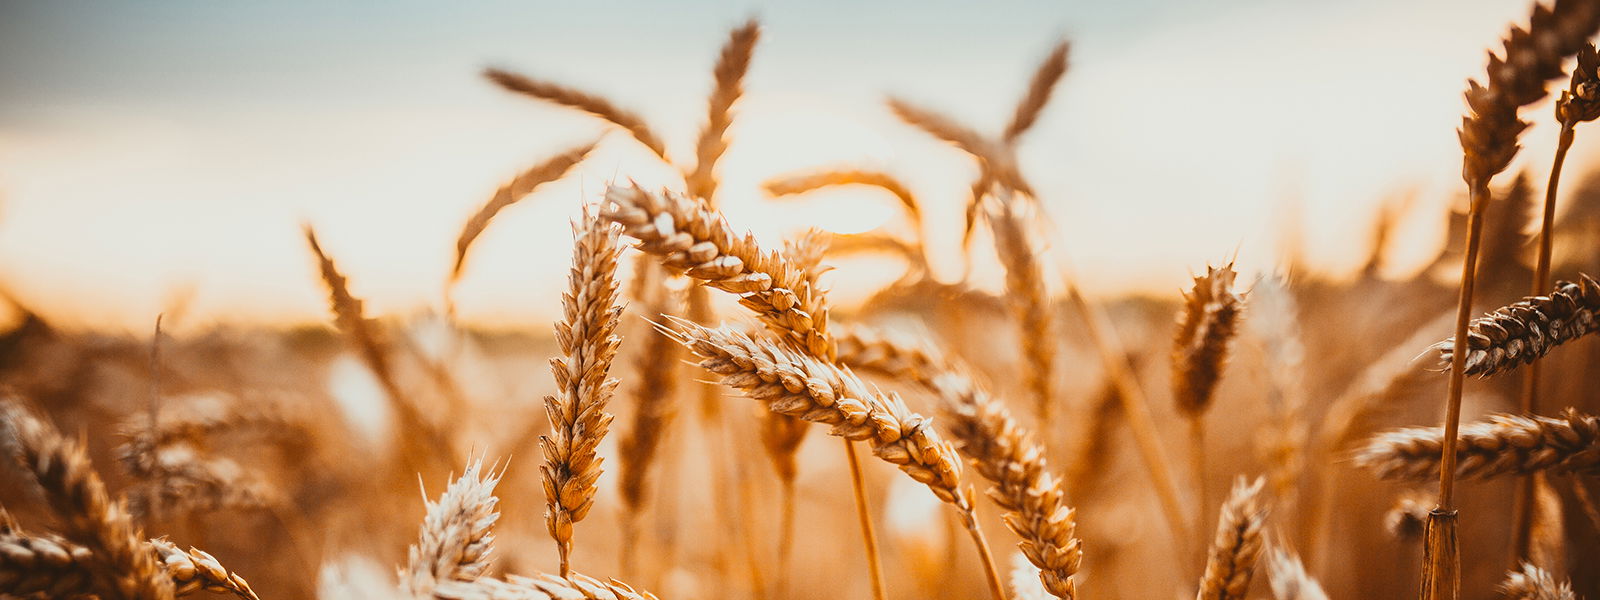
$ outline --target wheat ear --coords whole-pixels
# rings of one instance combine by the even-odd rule
[[[1276,600],[1329,600],[1328,594],[1322,587],[1306,570],[1299,557],[1275,544],[1268,549],[1265,560],[1269,585]]]
[[[1247,594],[1257,560],[1263,548],[1263,533],[1267,512],[1260,499],[1264,481],[1261,477],[1247,483],[1242,477],[1236,480],[1232,491],[1222,507],[1215,535],[1210,547],[1204,574],[1200,581],[1197,600],[1243,600]]]
[[[483,578],[470,582],[446,582],[434,590],[432,597],[439,600],[656,600],[656,595],[641,591],[615,580],[603,581],[577,574],[564,577],[544,574],[533,577],[509,576],[505,579]]]
[[[887,103],[892,112],[903,121],[922,130],[935,137],[952,145],[980,161],[981,180],[998,183],[1005,187],[1024,193],[1031,197],[1037,196],[1019,171],[1011,147],[995,143],[983,135],[957,122],[953,119],[930,109],[918,106],[902,99],[890,98]]]
[[[1056,44],[1037,68],[1024,96],[1019,101],[1012,118],[1001,137],[1002,142],[1013,146],[1023,133],[1032,128],[1050,99],[1055,86],[1067,71],[1068,63],[1069,43],[1063,40]]]
[[[212,555],[194,547],[184,550],[162,538],[148,541],[150,550],[159,556],[165,570],[173,582],[178,596],[182,596],[201,591],[231,594],[244,600],[260,600],[246,580],[240,574],[228,570]]]
[[[1194,277],[1193,288],[1184,294],[1184,306],[1178,320],[1179,326],[1174,337],[1172,359],[1172,384],[1174,400],[1189,424],[1191,468],[1197,492],[1197,507],[1202,515],[1208,513],[1205,465],[1204,419],[1225,366],[1233,339],[1237,334],[1244,303],[1243,297],[1232,289],[1236,275],[1231,262],[1220,267],[1208,267],[1205,275]]]
[[[470,462],[461,475],[452,482],[436,501],[428,502],[417,544],[410,546],[407,566],[401,573],[402,587],[410,594],[420,597],[427,595],[444,582],[455,581],[471,582],[485,573],[489,566],[494,537],[491,530],[499,515],[496,509],[498,498],[493,494],[502,474],[483,470],[481,459]]]
[[[601,96],[551,82],[539,80],[496,68],[489,68],[484,71],[485,77],[508,91],[584,112],[608,122],[629,132],[633,137],[663,160],[667,160],[665,147],[661,140],[639,115],[619,107]]]
[[[461,277],[468,253],[473,243],[489,224],[501,211],[531,194],[541,185],[560,179],[573,167],[583,160],[598,142],[592,142],[571,148],[544,161],[520,173],[496,190],[495,194],[475,212],[463,227],[457,239],[454,261],[448,283],[453,286]]]
[[[1425,553],[1422,593],[1424,600],[1452,600],[1459,595],[1459,551],[1449,542],[1455,539],[1454,497],[1455,449],[1466,365],[1468,326],[1476,279],[1476,263],[1483,222],[1483,206],[1489,197],[1489,184],[1494,175],[1506,168],[1518,150],[1517,139],[1528,125],[1516,116],[1520,107],[1536,102],[1546,96],[1545,82],[1560,75],[1563,60],[1579,51],[1600,27],[1600,2],[1589,0],[1558,0],[1552,9],[1536,3],[1527,31],[1513,26],[1506,39],[1504,59],[1491,53],[1487,70],[1488,86],[1470,80],[1465,95],[1469,110],[1458,132],[1463,151],[1463,178],[1469,190],[1468,232],[1458,299],[1451,369],[1447,389],[1439,507],[1431,513],[1429,528],[1441,533],[1429,536]]]
[[[321,246],[313,228],[307,223],[304,232],[309,248],[317,260],[320,274],[329,294],[330,304],[338,330],[355,349],[376,377],[406,434],[399,436],[402,452],[411,470],[420,472],[424,466],[450,455],[450,441],[435,424],[424,416],[415,402],[397,382],[391,362],[391,349],[381,330],[364,315],[364,302],[349,292],[347,280]]]
[[[103,567],[95,572],[96,583],[109,593],[125,600],[167,600],[174,597],[174,588],[154,557],[142,547],[141,533],[130,517],[122,499],[113,500],[80,444],[67,439],[24,407],[19,400],[13,397],[0,399],[0,441],[24,470],[31,474],[50,506],[62,521],[66,538],[87,548]]]
[[[831,427],[829,434],[870,444],[876,457],[895,465],[957,510],[979,550],[994,598],[1004,598],[1003,588],[979,527],[971,499],[972,489],[960,487],[960,465],[953,448],[938,435],[929,420],[908,410],[898,396],[873,392],[850,371],[768,341],[757,341],[744,334],[724,328],[714,329],[674,318],[671,329],[662,326],[701,359],[700,367],[721,377],[723,384],[745,391],[749,397],[763,402],[769,410]]]
[[[1485,420],[1460,427],[1453,460],[1458,478],[1484,478],[1542,471],[1561,473],[1600,473],[1600,418],[1568,409],[1558,418],[1530,415],[1496,414]],[[1376,471],[1384,479],[1424,479],[1437,475],[1440,468],[1440,453],[1445,446],[1441,429],[1417,427],[1389,431],[1374,437],[1355,457],[1356,465]]]
[[[743,94],[743,80],[749,68],[755,47],[760,35],[759,24],[753,19],[730,31],[729,38],[722,48],[714,68],[714,87],[708,101],[708,119],[696,143],[696,167],[684,177],[690,195],[704,199],[714,198],[718,183],[715,172],[715,165],[728,148],[726,133],[732,121],[732,108]]]
[[[1559,281],[1547,296],[1529,296],[1468,323],[1464,370],[1467,375],[1488,376],[1499,374],[1536,360],[1559,346],[1600,329],[1600,284],[1586,275],[1580,275],[1580,282]],[[1435,345],[1441,360],[1449,368],[1454,368],[1456,341],[1453,337]]]
[[[1026,367],[1023,380],[1031,395],[1043,443],[1048,447],[1053,437],[1054,427],[1056,338],[1055,333],[1055,307],[1045,286],[1045,272],[1037,251],[1030,240],[1026,227],[1029,219],[1020,203],[1011,202],[1007,192],[1002,191],[987,216],[994,232],[996,250],[1004,267],[1007,293],[1017,325]]]
[[[586,205],[581,220],[574,223],[574,251],[569,277],[569,289],[563,298],[563,319],[554,327],[563,356],[551,360],[558,395],[546,397],[546,411],[553,430],[540,440],[546,459],[541,467],[547,500],[546,524],[560,552],[560,573],[564,578],[570,571],[570,556],[573,525],[583,519],[591,508],[602,466],[596,449],[607,432],[613,416],[604,411],[618,381],[606,377],[620,342],[615,332],[622,308],[618,304],[617,258],[620,252],[617,228],[591,213]]]
[[[1498,589],[1502,597],[1508,600],[1576,600],[1576,595],[1567,582],[1557,582],[1550,573],[1531,564],[1523,563],[1516,570],[1510,571]]]
[[[95,595],[94,576],[105,568],[88,548],[54,536],[35,536],[26,534],[9,525],[0,524],[0,596],[67,598]],[[231,594],[245,600],[260,600],[247,581],[237,573],[228,570],[210,554],[194,548],[185,551],[164,540],[157,539],[145,542],[144,551],[160,561],[162,569],[173,584],[175,595],[181,597],[200,591]]]

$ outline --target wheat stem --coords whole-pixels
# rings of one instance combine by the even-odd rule
[[[886,600],[887,596],[877,538],[870,514],[870,506],[863,486],[855,485],[852,490],[857,515],[865,546],[872,590],[874,600]],[[843,443],[852,481],[862,481],[861,470],[854,444],[847,439]]]

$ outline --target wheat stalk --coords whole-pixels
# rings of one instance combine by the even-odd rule
[[[1263,548],[1263,531],[1267,512],[1260,499],[1264,481],[1261,477],[1247,483],[1241,476],[1236,481],[1228,499],[1223,504],[1215,534],[1209,550],[1204,574],[1200,581],[1197,600],[1243,600],[1246,596],[1256,563]]]
[[[402,587],[413,596],[425,596],[447,581],[468,582],[476,580],[485,573],[489,566],[494,537],[491,529],[499,516],[494,490],[503,473],[483,470],[480,458],[469,463],[461,475],[452,482],[436,501],[426,503],[426,511],[417,542],[408,551],[408,565],[402,573]]]
[[[1508,600],[1576,600],[1576,596],[1567,582],[1557,582],[1550,573],[1529,563],[1522,563],[1519,567],[1509,573],[1498,589],[1501,595]]]
[[[174,588],[154,557],[142,548],[141,533],[128,514],[124,501],[112,499],[81,445],[63,437],[51,426],[23,407],[20,400],[10,397],[0,400],[0,441],[19,464],[32,476],[51,508],[63,522],[65,538],[87,548],[103,567],[95,570],[95,578],[102,589],[124,600],[164,600],[174,597]]]
[[[509,91],[584,112],[608,122],[627,131],[637,140],[664,161],[668,161],[664,145],[660,139],[637,114],[619,107],[601,96],[555,83],[539,80],[496,68],[485,69],[484,75],[494,83]]]
[[[398,419],[408,434],[399,436],[402,453],[412,471],[421,471],[423,466],[450,455],[450,441],[434,422],[425,417],[413,399],[403,392],[395,377],[389,344],[379,328],[364,315],[364,302],[349,292],[347,279],[341,274],[333,260],[324,252],[312,227],[307,223],[303,230],[309,247],[317,260],[320,274],[329,294],[330,304],[338,330],[355,349],[376,377]]]
[[[1463,380],[1466,371],[1468,325],[1476,280],[1476,264],[1483,223],[1483,206],[1489,197],[1489,184],[1494,175],[1506,168],[1518,150],[1517,139],[1528,125],[1516,116],[1520,107],[1536,102],[1546,96],[1545,82],[1560,75],[1564,58],[1578,52],[1600,27],[1600,2],[1589,0],[1561,0],[1551,8],[1536,4],[1526,31],[1514,26],[1505,40],[1505,58],[1490,53],[1486,86],[1470,79],[1464,96],[1470,108],[1458,132],[1463,151],[1463,178],[1470,190],[1467,235],[1457,307],[1451,371],[1448,379],[1440,477],[1440,502],[1429,523],[1430,534],[1425,551],[1422,596],[1425,600],[1452,600],[1459,595],[1459,552],[1455,546],[1454,477]]]
[[[1458,478],[1485,478],[1542,471],[1561,473],[1600,473],[1600,418],[1568,409],[1558,418],[1530,415],[1498,414],[1460,428],[1453,461]],[[1441,429],[1436,427],[1417,427],[1390,431],[1377,435],[1355,457],[1356,465],[1376,471],[1382,477],[1392,479],[1424,479],[1437,475],[1440,468],[1440,454],[1445,446]]]
[[[1024,384],[1031,394],[1043,443],[1048,447],[1053,436],[1054,427],[1056,338],[1055,333],[1055,309],[1045,285],[1044,268],[1026,230],[1029,219],[1018,204],[1010,201],[1009,193],[1003,191],[989,211],[989,222],[994,231],[996,250],[1005,269],[1006,290],[1019,331],[1026,368],[1024,372]]]
[[[591,213],[586,205],[580,221],[573,223],[574,249],[567,294],[563,296],[563,319],[554,327],[563,356],[551,360],[558,395],[546,397],[546,410],[553,431],[540,439],[546,460],[541,467],[547,500],[546,524],[559,549],[562,577],[570,573],[570,556],[573,525],[583,519],[591,508],[601,471],[597,448],[607,432],[613,416],[604,411],[618,381],[606,378],[620,341],[615,333],[621,309],[617,302],[619,283],[616,273],[619,252],[618,229]]]
[[[501,211],[531,194],[541,185],[561,179],[573,167],[584,159],[598,142],[592,142],[573,147],[546,160],[522,172],[496,190],[495,194],[475,212],[463,227],[457,239],[455,258],[449,278],[449,285],[454,285],[461,278],[468,253],[473,243],[489,224]]]
[[[1536,360],[1559,346],[1600,329],[1600,284],[1586,275],[1581,275],[1578,283],[1562,281],[1546,296],[1530,296],[1471,321],[1468,326],[1464,370],[1466,374],[1486,377],[1502,373]],[[1453,369],[1456,340],[1452,337],[1434,346],[1442,363]]]
[[[634,383],[628,394],[634,407],[633,419],[618,441],[618,488],[624,504],[623,521],[627,540],[637,540],[637,520],[648,504],[648,475],[657,458],[663,437],[671,426],[677,412],[678,344],[667,335],[645,335],[632,369]],[[646,320],[674,312],[672,307],[673,293],[664,283],[664,271],[647,256],[641,254],[636,266],[636,277],[631,294],[640,315]],[[636,543],[621,544],[623,576],[632,576],[635,572],[634,560]]]
[[[753,19],[730,32],[729,38],[722,48],[714,68],[715,85],[708,103],[708,119],[696,143],[696,167],[685,175],[686,188],[691,195],[709,201],[714,198],[718,183],[715,172],[715,165],[728,148],[726,133],[732,121],[732,107],[743,94],[743,79],[747,73],[760,32],[759,24]]]

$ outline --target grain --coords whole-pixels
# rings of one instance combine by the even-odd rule
[[[1396,540],[1410,542],[1420,540],[1423,536],[1430,509],[1437,504],[1437,499],[1434,495],[1416,490],[1411,490],[1397,496],[1393,505],[1384,515],[1383,522],[1385,531]]]
[[[1464,366],[1465,374],[1486,377],[1506,372],[1544,356],[1557,347],[1600,329],[1600,320],[1596,314],[1600,309],[1600,284],[1586,275],[1580,275],[1580,282],[1559,281],[1549,295],[1527,297],[1469,322]],[[1435,345],[1441,362],[1453,369],[1454,363],[1455,337]]]
[[[448,282],[453,285],[461,278],[468,253],[473,243],[501,211],[531,194],[541,186],[564,177],[570,169],[582,161],[598,142],[592,142],[568,149],[522,172],[496,190],[493,196],[477,210],[463,227],[456,242],[456,252]]]
[[[710,200],[715,197],[718,184],[715,171],[716,164],[728,148],[727,131],[732,122],[732,108],[743,94],[743,80],[749,68],[755,47],[760,35],[759,24],[753,19],[729,32],[728,40],[722,48],[714,68],[715,85],[708,103],[708,119],[700,134],[696,144],[696,167],[685,175],[686,188],[693,197]]]
[[[546,461],[541,466],[547,502],[546,525],[559,550],[562,576],[569,574],[573,525],[584,518],[592,506],[602,468],[597,448],[607,432],[613,417],[605,409],[618,382],[607,377],[621,339],[615,333],[622,308],[618,304],[617,262],[620,251],[617,229],[585,208],[580,221],[574,223],[574,249],[568,291],[563,297],[563,319],[554,326],[562,356],[551,360],[558,395],[546,397],[546,411],[553,431],[540,439]]]
[[[660,139],[637,114],[619,107],[601,96],[555,83],[535,79],[500,69],[490,68],[483,73],[490,81],[511,92],[581,111],[606,121],[629,132],[634,138],[663,160],[667,160],[665,146]]]
[[[105,567],[88,548],[52,535],[34,536],[22,532],[13,525],[0,524],[0,594],[27,598],[36,594],[51,598],[87,596],[97,593],[93,577]],[[155,539],[145,543],[142,551],[158,560],[161,568],[173,584],[175,596],[187,596],[199,591],[231,594],[245,600],[260,600],[247,581],[237,573],[230,571],[208,553],[194,548],[186,551],[163,539]]]
[[[402,572],[402,587],[413,596],[426,596],[443,583],[452,581],[467,582],[476,580],[488,570],[494,538],[492,528],[499,518],[494,490],[503,473],[485,471],[479,458],[470,462],[461,475],[452,482],[436,501],[426,503],[426,510],[417,543],[410,547],[407,567]]]
[[[1241,477],[1236,481],[1228,499],[1223,504],[1215,535],[1210,547],[1204,574],[1199,583],[1198,600],[1242,600],[1246,597],[1257,560],[1263,548],[1263,533],[1267,512],[1260,499],[1264,481],[1261,477],[1248,483]]]
[[[177,595],[182,596],[199,591],[231,594],[244,600],[260,600],[246,580],[238,573],[229,571],[212,555],[194,547],[184,550],[163,539],[149,540],[149,548],[160,557],[166,571],[173,581]]]
[[[1508,573],[1506,579],[1499,587],[1500,595],[1509,600],[1576,600],[1576,596],[1568,583],[1556,581],[1550,573],[1531,564],[1522,563],[1518,568]]]
[[[1455,446],[1456,476],[1462,478],[1485,478],[1542,471],[1557,473],[1600,473],[1600,418],[1568,409],[1558,417],[1506,414],[1491,415],[1485,420],[1460,427],[1459,441]],[[1387,479],[1424,479],[1438,475],[1443,444],[1441,429],[1434,427],[1415,427],[1389,431],[1376,436],[1354,456],[1358,466],[1372,470]]]

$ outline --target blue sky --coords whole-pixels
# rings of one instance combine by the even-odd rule
[[[643,113],[682,157],[702,122],[711,61],[728,28],[753,15],[765,26],[725,169],[729,218],[775,240],[802,223],[851,228],[889,218],[889,208],[856,196],[781,207],[761,199],[755,184],[778,173],[831,164],[869,165],[902,175],[931,207],[928,227],[953,265],[954,212],[973,169],[968,160],[895,122],[881,102],[889,92],[947,111],[983,130],[999,129],[1039,57],[1062,35],[1073,41],[1072,66],[1052,107],[1020,151],[1057,228],[1049,249],[1093,290],[1174,293],[1190,271],[1238,252],[1246,266],[1270,266],[1286,198],[1302,202],[1316,262],[1335,270],[1354,261],[1382,197],[1413,189],[1421,200],[1410,252],[1420,257],[1437,238],[1434,214],[1459,187],[1455,128],[1464,80],[1481,72],[1484,51],[1528,6],[1484,0],[1397,2],[805,2],[19,2],[3,0],[0,17],[0,279],[25,298],[97,325],[142,325],[180,289],[193,290],[196,311],[205,315],[293,320],[320,316],[319,293],[297,229],[310,221],[379,311],[410,311],[436,304],[456,231],[474,207],[520,167],[606,131],[589,119],[508,96],[481,81],[479,70],[493,64],[595,90]],[[648,164],[626,140],[612,134],[576,178],[510,210],[482,239],[461,293],[464,312],[487,321],[539,323],[553,313],[577,198],[593,198],[614,175],[670,182],[670,173]],[[1544,124],[1525,139],[1535,172],[1543,168],[1552,136]],[[841,295],[866,290],[870,265],[839,275]],[[1577,165],[1589,154],[1580,136]]]

